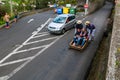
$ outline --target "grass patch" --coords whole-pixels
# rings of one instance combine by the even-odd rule
[[[5,20],[4,22],[1,18],[0,21],[0,26],[4,24],[5,24]]]
[[[118,60],[116,60],[115,64],[116,68],[119,68],[120,66],[120,61]]]
[[[116,57],[116,59],[115,64],[116,68],[120,68],[120,48],[117,48]]]

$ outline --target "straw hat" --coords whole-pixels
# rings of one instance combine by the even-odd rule
[[[86,21],[85,24],[85,25],[90,24],[90,21]]]
[[[82,22],[83,21],[79,20],[78,19],[77,24],[81,24]]]

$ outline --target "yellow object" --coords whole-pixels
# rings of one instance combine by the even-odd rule
[[[120,52],[120,48],[118,48],[119,53]]]
[[[63,9],[63,14],[68,14],[69,12],[69,8],[65,7]]]

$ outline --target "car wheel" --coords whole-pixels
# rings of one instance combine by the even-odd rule
[[[65,29],[62,29],[61,33],[64,34],[65,33]]]

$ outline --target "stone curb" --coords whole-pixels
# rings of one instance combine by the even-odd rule
[[[119,64],[116,62],[120,60],[120,54],[119,56],[120,52],[118,52],[118,50],[120,47],[120,40],[119,42],[120,38],[119,36],[120,34],[120,23],[119,25],[120,21],[120,6],[118,5],[116,5],[115,8],[115,13],[113,27],[112,35],[111,40],[110,48],[109,53],[108,66],[107,67],[106,80],[120,80],[120,75],[119,77],[120,72],[119,67],[120,69],[120,61]],[[120,2],[120,0],[119,0],[119,4]]]

